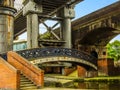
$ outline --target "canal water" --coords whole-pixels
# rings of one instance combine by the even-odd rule
[[[76,83],[76,88],[83,89],[88,89],[101,90],[120,90],[120,83],[116,82],[110,82],[112,83],[105,82],[107,83],[103,82],[88,82],[84,83],[80,82],[82,83]]]
[[[50,88],[54,88],[51,90],[120,90],[120,82],[73,82],[75,83],[71,83],[67,85],[60,87],[62,86],[57,85],[54,87],[48,87]]]

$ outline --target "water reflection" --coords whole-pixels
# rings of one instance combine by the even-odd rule
[[[97,89],[102,90],[120,90],[120,83],[116,82],[117,83],[110,83],[96,82],[84,82],[86,83],[80,82],[82,83],[75,83],[77,87],[77,88],[82,89],[86,89],[99,90]]]
[[[76,90],[74,89],[81,90],[120,90],[120,82],[76,82],[68,83],[64,85],[63,85],[60,83],[53,82],[51,83],[47,82],[45,85],[45,87],[49,87],[54,88],[57,90],[61,89],[59,90],[63,89],[70,90]]]

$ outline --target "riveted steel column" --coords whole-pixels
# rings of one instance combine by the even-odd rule
[[[16,11],[13,7],[14,0],[2,0],[0,3],[0,53],[6,52],[13,49],[13,36],[14,28],[13,30],[14,20],[14,15],[15,11]]]
[[[38,46],[38,41],[39,31],[39,27],[38,14],[40,14],[42,11],[42,5],[39,5],[32,0],[27,0],[23,2],[25,6],[23,9],[23,15],[27,17],[27,47],[28,49],[33,48],[37,48]]]
[[[60,17],[64,18],[63,19],[61,22],[62,35],[63,39],[63,41],[64,39],[66,43],[64,45],[65,48],[72,48],[72,43],[71,30],[71,19],[74,18],[75,15],[74,10],[71,6],[67,6],[63,8],[63,9],[59,11],[57,15]]]

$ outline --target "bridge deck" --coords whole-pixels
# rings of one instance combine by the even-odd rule
[[[76,20],[72,22],[73,30],[79,30],[77,29],[81,26],[84,27],[86,25],[91,24],[91,22],[95,22],[93,21],[103,19],[110,17],[111,16],[115,16],[119,14],[120,10],[120,1],[117,2],[103,8],[91,13]]]
[[[53,15],[62,8],[66,6],[67,5],[73,5],[83,0],[33,0],[38,4],[42,4],[43,12],[39,15],[44,15],[42,16],[46,15],[44,16],[48,15],[46,16],[52,16]],[[26,17],[22,15],[23,11],[21,10],[16,14],[14,23],[15,23],[14,28],[15,32],[14,30],[14,35],[15,37],[26,31]]]

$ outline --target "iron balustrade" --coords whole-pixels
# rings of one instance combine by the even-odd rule
[[[61,48],[36,48],[32,49],[28,49],[26,50],[17,51],[18,54],[25,58],[29,60],[31,59],[42,58],[49,57],[52,56],[50,57],[60,56],[64,56],[78,58],[84,60],[93,64],[97,66],[97,58],[94,57],[82,51],[75,50],[75,49]]]

